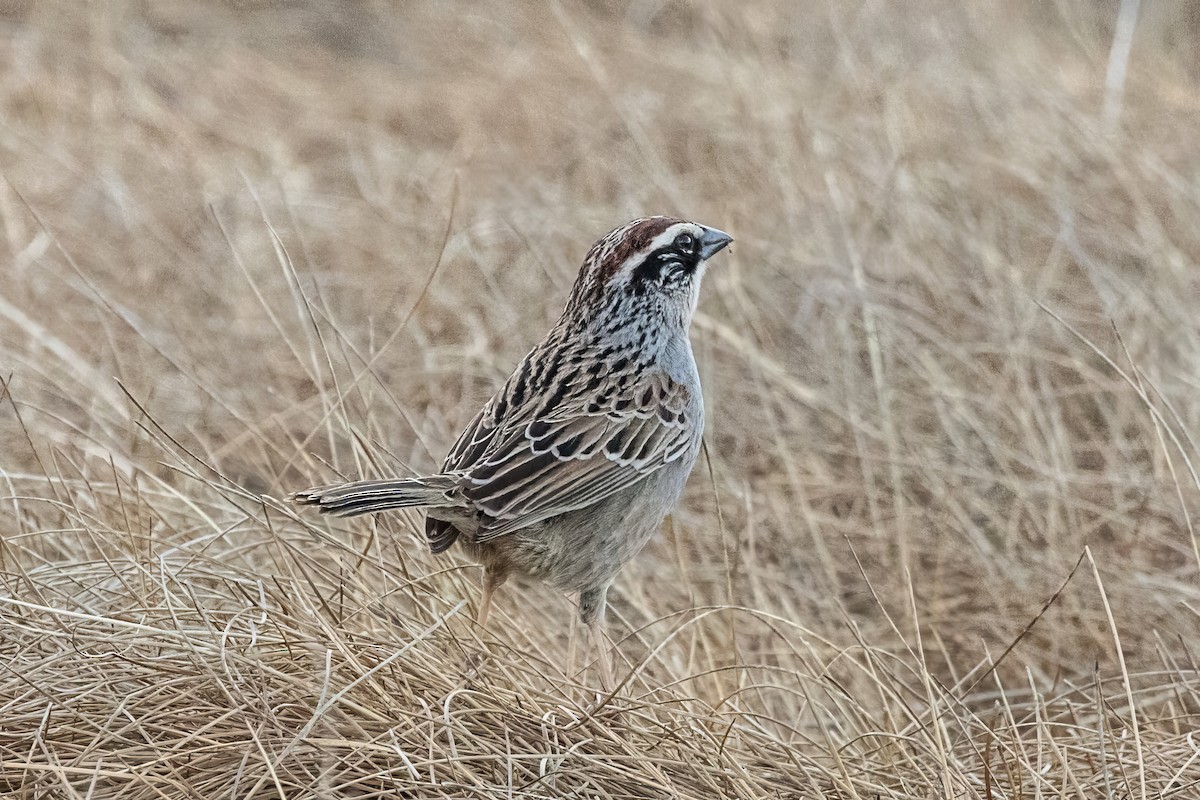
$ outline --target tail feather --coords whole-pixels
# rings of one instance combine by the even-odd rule
[[[360,481],[311,488],[294,494],[292,499],[296,504],[315,506],[320,512],[344,517],[415,506],[458,507],[465,504],[461,497],[457,497],[458,478],[451,475],[438,475],[420,478]]]

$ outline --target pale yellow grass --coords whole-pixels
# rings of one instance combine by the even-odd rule
[[[189,3],[0,2],[0,795],[22,798],[598,797],[603,798],[1187,798],[1200,796],[1196,433],[1200,425],[1200,13],[1193,4],[1143,3],[1127,60],[1120,56],[1117,2],[557,4]],[[675,213],[732,231],[738,242],[712,269],[693,335],[708,398],[707,452],[676,516],[616,585],[612,626],[624,686],[599,707],[565,666],[571,601],[540,585],[508,586],[486,632],[473,626],[478,569],[424,552],[417,513],[341,522],[297,515],[276,499],[313,482],[434,469],[459,428],[556,316],[586,246],[609,227],[644,213]],[[490,655],[474,675],[463,669],[483,645]]]

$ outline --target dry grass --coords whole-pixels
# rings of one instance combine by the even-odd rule
[[[521,797],[676,798],[1185,798],[1200,795],[1198,485],[1200,409],[1200,72],[1197,4],[1144,3],[1119,94],[1104,95],[1117,3],[894,3],[562,4],[505,13],[480,4],[114,2],[83,4],[0,1],[0,215],[5,276],[0,296],[0,794],[18,798]],[[270,498],[325,478],[431,469],[465,420],[556,315],[584,248],[606,228],[641,213],[677,213],[729,229],[738,242],[711,274],[693,336],[709,401],[708,453],[668,529],[617,583],[613,625],[626,684],[598,710],[564,667],[570,601],[537,584],[508,588],[487,632],[469,622],[478,596],[474,566],[422,552],[415,513],[342,523],[297,516]],[[474,676],[463,671],[482,639],[491,655]]]

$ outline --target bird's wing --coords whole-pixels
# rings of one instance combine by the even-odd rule
[[[498,404],[509,389],[507,384],[487,402],[464,429],[448,453],[443,465],[443,473],[453,474],[468,468],[491,446],[499,428],[497,417]],[[449,521],[427,516],[425,522],[425,533],[431,550],[434,554],[446,551],[455,541],[459,533],[455,525]]]
[[[494,396],[475,416],[462,432],[446,456],[443,466],[443,472],[450,473],[466,468],[491,444],[498,427],[494,419],[493,408],[495,401]]]
[[[563,345],[563,329],[556,328],[536,347],[527,354],[504,384],[489,400],[465,428],[451,448],[443,464],[443,474],[463,473],[480,463],[505,437],[505,432],[524,425],[536,412],[549,387],[559,378],[558,373],[567,360],[581,360],[588,354]],[[426,534],[433,552],[440,552],[451,546],[458,535],[454,525],[447,521],[426,517]]]
[[[477,542],[502,536],[560,514],[584,508],[636,483],[665,465],[683,457],[691,450],[699,433],[701,420],[692,418],[695,412],[689,389],[660,372],[646,372],[636,376],[625,372],[625,380],[610,375],[578,387],[567,385],[557,393],[558,404],[548,402],[492,432],[492,445],[475,463],[465,468],[459,485],[463,495],[485,514],[485,522],[477,536]]]
[[[562,331],[556,328],[543,341],[526,355],[506,381],[469,423],[449,451],[443,466],[443,472],[450,473],[468,470],[479,462],[504,436],[506,431],[531,419],[538,407],[539,400],[557,377],[564,360],[571,357],[582,359],[584,354],[562,344]]]

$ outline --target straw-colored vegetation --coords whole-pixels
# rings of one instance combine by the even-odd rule
[[[0,795],[18,798],[596,797],[601,798],[1187,798],[1200,796],[1200,566],[1196,439],[1200,426],[1200,14],[1195,3],[1143,3],[1126,53],[1116,1],[553,4],[208,2],[13,2],[0,6]],[[506,587],[487,631],[473,626],[478,569],[423,552],[416,512],[339,522],[298,515],[276,498],[315,481],[431,470],[466,420],[556,316],[586,246],[609,227],[644,213],[677,213],[733,232],[738,242],[711,270],[693,336],[708,399],[707,450],[670,525],[615,586],[611,626],[624,685],[597,707],[586,676],[564,675],[572,601],[539,584]]]

